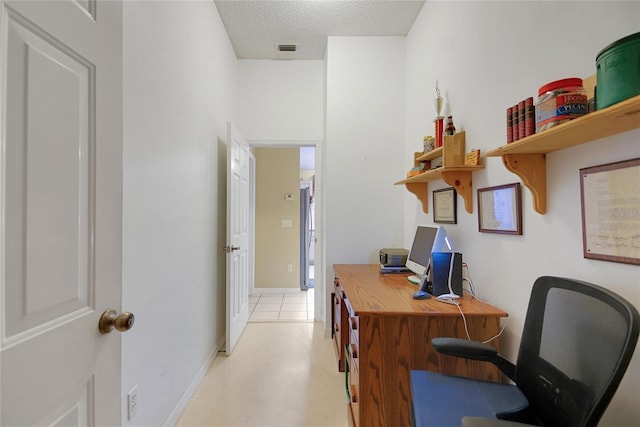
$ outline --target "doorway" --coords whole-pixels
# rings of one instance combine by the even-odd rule
[[[322,297],[315,303],[315,289],[318,285],[318,272],[316,268],[317,252],[315,247],[317,230],[316,211],[318,207],[316,187],[316,144],[305,145],[301,144],[290,145],[258,144],[253,143],[252,147],[256,160],[256,229],[255,256],[256,274],[254,296],[273,297],[276,292],[292,298],[297,292],[301,297],[306,296],[310,312],[309,320],[317,319],[322,320],[324,313]],[[318,289],[319,295],[323,292]]]

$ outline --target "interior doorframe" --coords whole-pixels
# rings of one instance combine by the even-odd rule
[[[256,159],[250,142],[248,140],[250,149],[249,158],[249,239],[250,247],[248,252],[249,260],[249,291],[251,295],[255,292],[255,235],[256,227],[255,229],[256,191]]]
[[[290,148],[306,146],[313,146],[315,149],[315,196],[315,234],[316,240],[314,243],[315,268],[314,272],[315,282],[314,286],[316,298],[314,300],[314,320],[325,322],[326,316],[326,310],[325,297],[321,298],[318,296],[326,296],[326,290],[325,281],[326,269],[324,265],[324,247],[325,237],[323,215],[323,210],[324,198],[321,191],[323,187],[323,167],[321,159],[322,140],[247,140],[251,149],[268,147],[279,148]],[[253,191],[253,203],[255,203],[255,185]],[[254,280],[251,291],[254,292],[255,288],[255,282]],[[255,251],[255,240],[253,246]]]

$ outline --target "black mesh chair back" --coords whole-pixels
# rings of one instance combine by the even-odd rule
[[[625,300],[606,289],[596,285],[571,279],[545,276],[538,278],[534,284],[526,318],[515,371],[515,383],[529,401],[528,417],[541,425],[560,426],[596,426],[613,396],[629,363],[637,342],[640,325],[640,317],[637,310]]]

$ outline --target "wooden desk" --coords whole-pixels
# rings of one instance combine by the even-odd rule
[[[438,354],[431,347],[431,339],[437,337],[467,337],[463,320],[457,306],[439,302],[433,298],[426,300],[415,300],[411,297],[418,287],[408,282],[406,274],[379,274],[379,265],[334,265],[335,273],[332,318],[332,329],[339,369],[345,372],[349,423],[353,426],[409,426],[411,398],[410,387],[410,371],[414,369],[434,371],[496,381],[502,380],[498,370],[488,363],[467,360]],[[507,313],[487,304],[478,301],[465,294],[460,303],[472,339],[483,341],[495,336],[500,331],[500,317],[506,317]],[[499,349],[499,338],[489,343]]]

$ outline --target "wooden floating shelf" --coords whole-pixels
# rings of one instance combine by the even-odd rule
[[[498,157],[507,154],[543,154],[571,147],[620,133],[640,127],[640,95],[600,110],[596,111],[544,131],[497,148],[487,152],[485,156]]]
[[[405,185],[408,191],[414,194],[421,203],[423,212],[428,213],[428,183],[438,180],[442,180],[456,189],[457,193],[461,195],[465,203],[465,208],[468,213],[473,213],[472,190],[472,172],[484,169],[484,165],[464,166],[465,132],[460,132],[452,136],[444,136],[443,147],[437,148],[421,155],[415,156],[415,163],[430,161],[439,157],[443,157],[443,166],[402,180],[394,183],[396,185]]]
[[[425,161],[432,160],[436,158],[441,157],[443,154],[443,147],[439,147],[432,150],[421,155],[416,158],[417,161]]]
[[[393,183],[397,185],[413,183],[427,183],[438,180],[443,179],[443,175],[452,172],[472,172],[484,169],[484,165],[477,165],[475,166],[458,166],[440,167],[436,169],[430,170],[425,172],[400,181]]]
[[[594,112],[509,144],[501,146],[486,153],[487,157],[502,157],[503,163],[507,169],[518,176],[532,193],[534,208],[540,214],[546,214],[546,161],[545,154],[596,140],[628,131],[633,129],[640,128],[640,95]]]

